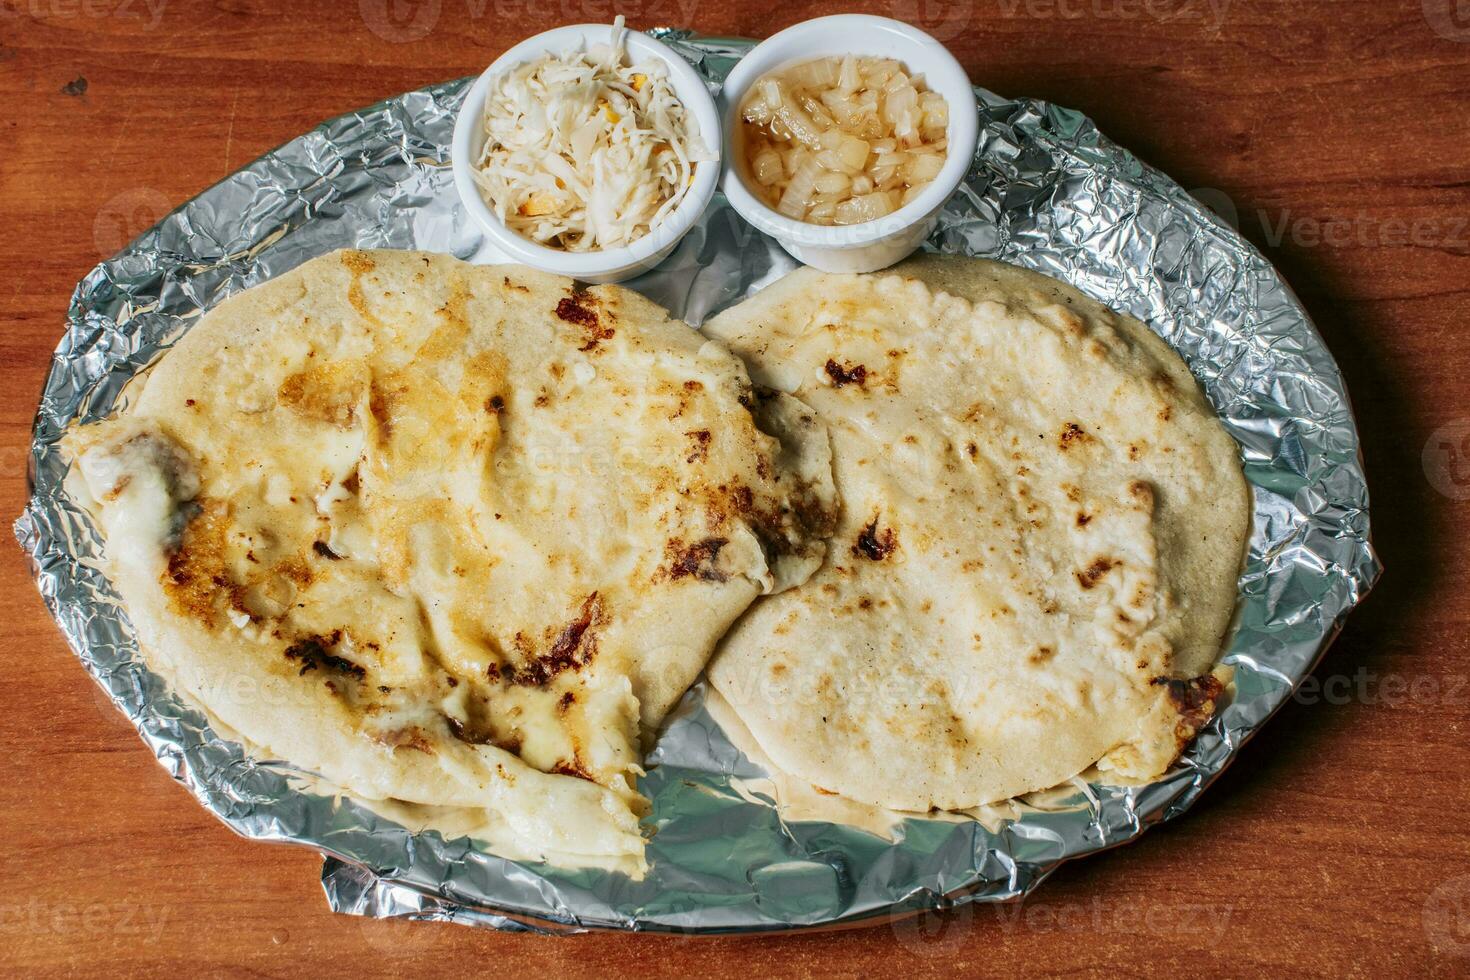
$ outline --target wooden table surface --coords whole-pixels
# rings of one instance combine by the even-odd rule
[[[1355,402],[1371,481],[1375,538],[1389,572],[1319,668],[1317,693],[1290,702],[1189,815],[1132,846],[1062,868],[1024,907],[966,909],[915,925],[753,940],[594,936],[551,939],[335,916],[324,907],[314,853],[239,840],[172,782],[85,675],[44,610],[18,548],[0,547],[0,653],[12,678],[0,688],[0,972],[338,974],[421,971],[718,977],[881,973],[1025,973],[1470,975],[1470,600],[1454,578],[1470,565],[1470,324],[1470,11],[1463,0],[912,0],[849,5],[807,0],[631,0],[618,6],[636,27],[685,23],[708,33],[762,36],[807,17],[859,7],[923,24],[950,46],[983,86],[1071,105],[1226,215],[1286,273],[1339,359]],[[613,0],[373,0],[314,4],[240,0],[0,0],[0,435],[0,513],[12,520],[24,507],[26,446],[35,403],[76,280],[173,207],[324,118],[433,82],[476,72],[517,38],[564,23],[611,19]]]

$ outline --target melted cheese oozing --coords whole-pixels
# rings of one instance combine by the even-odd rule
[[[121,417],[75,429],[66,440],[105,529],[114,578],[150,662],[177,662],[184,689],[243,737],[362,796],[430,806],[486,808],[507,832],[560,854],[639,854],[641,743],[702,669],[718,638],[758,595],[796,585],[819,564],[835,500],[825,436],[802,405],[753,388],[739,361],[640,298],[613,288],[589,290],[517,267],[476,267],[421,253],[346,252],[317,259],[212,311],[147,375],[142,391]]]

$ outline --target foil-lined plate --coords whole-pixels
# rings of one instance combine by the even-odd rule
[[[1266,259],[1172,181],[1104,137],[1086,117],[1067,108],[980,91],[980,140],[971,172],[944,209],[928,249],[1000,259],[1052,275],[1147,323],[1183,356],[1240,446],[1254,498],[1254,523],[1234,630],[1223,659],[1235,669],[1232,698],[1164,778],[1126,788],[1088,778],[972,817],[907,815],[881,832],[780,807],[775,783],[714,723],[699,684],[681,702],[653,751],[641,789],[651,802],[648,874],[638,882],[616,872],[506,860],[465,835],[410,828],[283,763],[256,758],[173,695],[139,658],[132,628],[98,565],[99,533],[62,487],[66,466],[55,444],[68,422],[104,417],[126,401],[128,384],[218,301],[328,251],[345,246],[435,250],[478,261],[498,260],[459,205],[448,166],[451,131],[468,79],[418,90],[330,121],[263,157],[179,208],[79,283],[40,403],[32,447],[32,497],[16,528],[45,601],[82,662],[172,775],[232,829],[251,838],[302,843],[324,852],[323,886],[332,908],[353,914],[451,920],[502,929],[564,932],[598,928],[690,932],[745,932],[857,923],[968,902],[1009,900],[1031,891],[1058,863],[1131,840],[1153,824],[1181,815],[1300,683],[1381,571],[1369,540],[1368,498],[1354,423],[1340,373],[1298,301]],[[778,245],[747,227],[719,196],[701,222],[660,267],[629,284],[695,325],[795,267]],[[752,42],[659,31],[715,87]]]

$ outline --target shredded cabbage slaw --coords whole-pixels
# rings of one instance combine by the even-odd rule
[[[618,15],[611,29],[610,43],[537,59],[517,66],[492,81],[483,116],[484,142],[473,171],[487,203],[508,228],[540,244],[574,253],[626,246],[646,235],[680,205],[693,182],[695,164],[716,159],[704,145],[688,112],[675,94],[665,65],[658,57],[632,65],[626,51],[624,19]]]

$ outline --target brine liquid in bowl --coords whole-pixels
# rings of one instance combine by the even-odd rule
[[[878,219],[913,201],[943,170],[947,149],[948,104],[942,95],[928,90],[921,75],[912,74],[896,59],[848,55],[814,59],[768,73],[754,84],[740,108],[739,161],[747,187],[760,201],[787,218],[823,225],[850,225]]]

